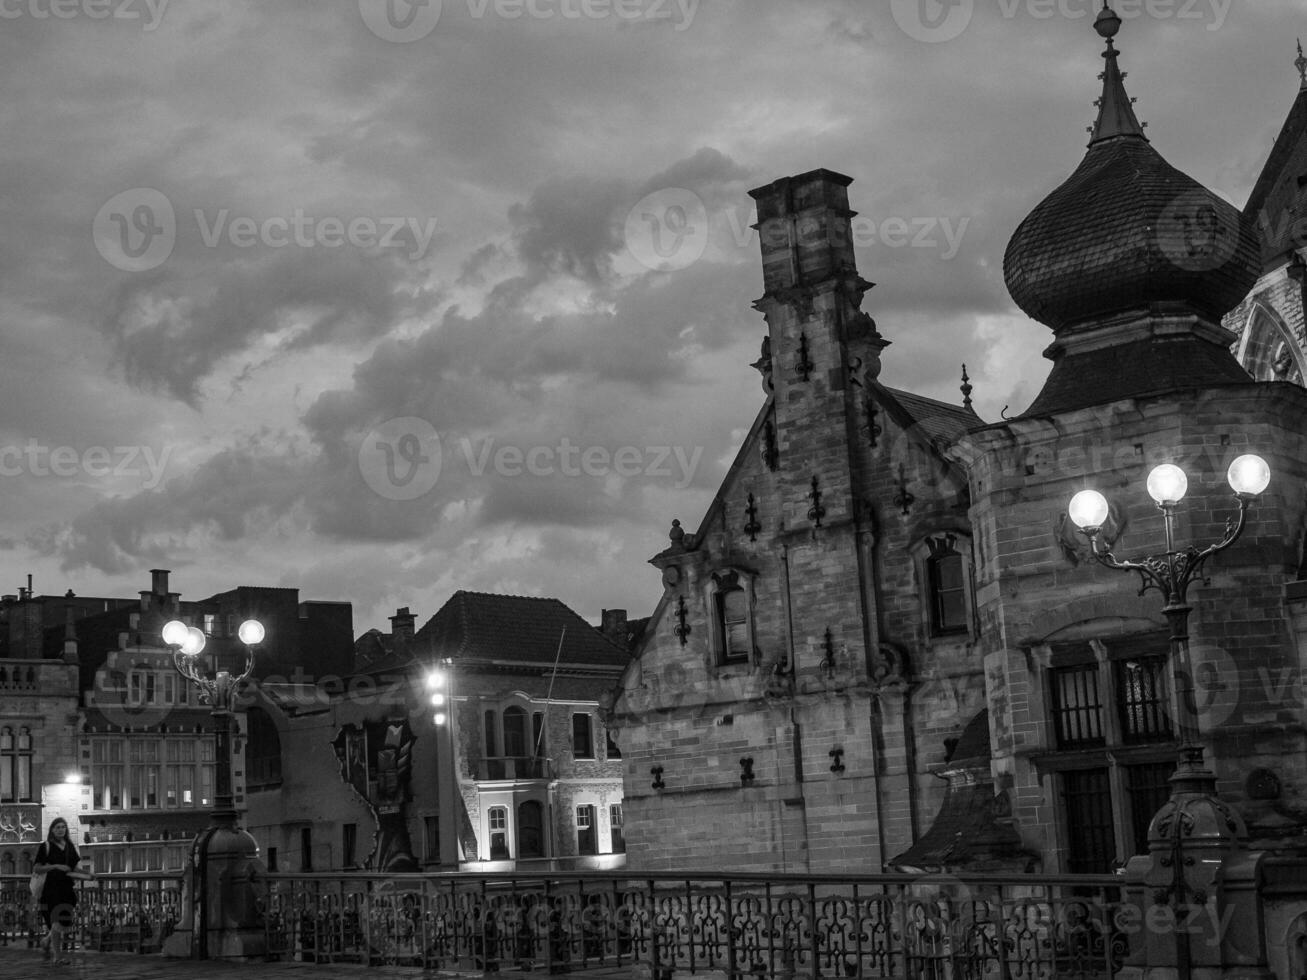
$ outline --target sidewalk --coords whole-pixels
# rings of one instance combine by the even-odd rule
[[[67,967],[42,964],[40,951],[0,946],[0,976],[6,980],[59,980],[76,977],[80,980],[249,980],[266,977],[276,980],[459,980],[501,976],[509,980],[547,977],[545,973],[508,970],[498,973],[438,971],[412,967],[354,964],[327,964],[272,961],[268,962],[230,963],[168,959],[155,955],[85,952],[65,954],[72,962]],[[588,980],[646,980],[649,971],[635,964],[621,967],[600,967],[573,971],[566,976]]]

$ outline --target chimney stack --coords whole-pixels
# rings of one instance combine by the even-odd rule
[[[627,609],[603,609],[601,615],[601,632],[611,640],[624,648],[626,647],[627,625]]]
[[[797,286],[813,285],[856,269],[851,222],[856,213],[849,208],[847,188],[853,179],[826,169],[819,169],[798,176],[782,178],[769,185],[748,192],[756,200],[761,249],[766,293],[772,295]]]
[[[416,616],[410,612],[410,607],[400,607],[394,616],[389,617],[392,627],[392,635],[397,639],[401,638],[410,639],[414,636]]]

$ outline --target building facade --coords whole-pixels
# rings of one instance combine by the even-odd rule
[[[1082,166],[1022,224],[1009,246],[1005,277],[1018,306],[1053,330],[1051,375],[1034,403],[1016,418],[987,426],[972,413],[964,374],[962,406],[947,406],[878,383],[884,339],[861,306],[866,289],[852,254],[846,177],[820,169],[756,190],[764,279],[763,406],[714,502],[693,534],[674,522],[669,547],[651,560],[662,572],[664,592],[612,709],[625,761],[630,865],[681,870],[702,864],[791,872],[866,869],[1110,871],[1144,848],[1150,818],[1169,795],[1181,735],[1170,628],[1156,592],[1138,597],[1130,579],[1097,565],[1066,515],[1071,496],[1093,486],[1109,495],[1111,546],[1128,556],[1166,552],[1161,515],[1143,489],[1151,466],[1168,461],[1187,469],[1191,491],[1178,511],[1177,549],[1219,541],[1238,504],[1223,478],[1235,456],[1257,452],[1272,465],[1272,487],[1251,505],[1245,536],[1195,585],[1190,623],[1199,728],[1222,788],[1260,846],[1291,849],[1307,839],[1306,637],[1302,634],[1307,518],[1307,399],[1295,354],[1263,337],[1263,321],[1301,348],[1301,294],[1286,287],[1295,258],[1260,250],[1252,221],[1160,158],[1135,117],[1110,39],[1099,120]],[[1121,23],[1108,9],[1095,25],[1111,39]],[[1283,326],[1248,312],[1278,305]],[[1279,146],[1267,173],[1292,172]]]
[[[624,863],[622,761],[600,715],[600,697],[613,687],[629,659],[624,647],[556,600],[459,592],[418,631],[408,608],[392,616],[392,632],[368,631],[358,641],[360,669],[333,690],[317,685],[264,685],[249,712],[250,730],[246,760],[249,813],[247,824],[273,867],[289,870],[364,868],[399,871],[555,867],[608,868]],[[444,678],[437,689],[428,682],[434,670]]]
[[[26,826],[45,827],[55,815],[67,818],[74,839],[97,872],[182,870],[193,838],[209,824],[215,785],[215,750],[211,713],[190,682],[178,673],[160,631],[173,618],[205,630],[209,638],[203,657],[209,669],[243,670],[245,649],[235,638],[236,626],[245,619],[260,619],[268,633],[255,658],[254,681],[292,676],[317,680],[334,667],[344,673],[352,657],[352,619],[348,603],[299,602],[296,590],[243,587],[199,601],[185,601],[169,589],[169,572],[155,569],[149,587],[133,599],[34,595],[30,588],[3,600],[6,648],[0,691],[8,696],[0,720],[0,837],[6,836],[8,795],[12,795],[17,840],[10,842],[14,868],[21,872],[32,833]],[[232,761],[233,790],[238,809],[245,807],[244,717],[238,714]],[[7,789],[5,771],[13,772],[13,789]]]

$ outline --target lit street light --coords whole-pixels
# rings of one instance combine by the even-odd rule
[[[236,828],[237,813],[233,798],[231,755],[234,699],[242,683],[251,675],[255,660],[254,647],[263,641],[266,629],[256,620],[247,620],[239,626],[238,637],[246,649],[245,666],[239,675],[218,668],[215,657],[212,673],[204,668],[199,658],[208,643],[204,632],[174,619],[163,626],[162,639],[173,651],[175,669],[198,688],[202,704],[208,704],[213,721],[215,754],[214,799],[209,827],[198,836],[193,847],[194,873],[190,905],[186,908],[179,934],[190,933],[186,941],[192,955],[206,959],[210,954],[210,934],[214,936],[213,956],[241,956],[261,953],[265,942],[252,897],[252,880],[259,846],[247,832]]]
[[[1147,479],[1147,490],[1164,515],[1166,553],[1147,557],[1136,561],[1116,559],[1102,538],[1102,527],[1109,515],[1109,504],[1101,493],[1092,489],[1079,492],[1071,500],[1067,513],[1088,539],[1095,559],[1106,567],[1139,573],[1145,590],[1156,589],[1165,597],[1163,612],[1169,624],[1181,743],[1181,767],[1191,758],[1194,764],[1202,764],[1202,746],[1197,743],[1198,732],[1189,655],[1188,616],[1192,609],[1187,600],[1187,590],[1209,558],[1231,546],[1243,532],[1248,504],[1265,490],[1270,480],[1269,465],[1259,456],[1247,455],[1237,458],[1228,469],[1227,479],[1238,501],[1238,516],[1227,521],[1223,539],[1201,550],[1193,546],[1177,552],[1174,541],[1174,511],[1188,490],[1188,479],[1181,468],[1170,463],[1156,466]]]

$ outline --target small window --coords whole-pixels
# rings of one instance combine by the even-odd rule
[[[488,819],[490,834],[490,860],[510,860],[511,855],[507,846],[507,809],[503,807],[493,807],[488,810]]]
[[[1126,766],[1126,789],[1129,796],[1133,842],[1136,854],[1148,854],[1148,829],[1152,818],[1171,796],[1170,778],[1175,771],[1175,762],[1167,762]]]
[[[495,711],[486,711],[484,715],[484,727],[485,757],[493,758],[498,756],[496,734],[497,720]]]
[[[342,825],[342,862],[344,867],[351,868],[356,866],[357,832],[357,824],[350,823]]]
[[[439,862],[441,858],[440,851],[439,816],[426,816],[424,820],[425,860],[429,862]]]
[[[573,757],[579,759],[594,759],[594,752],[590,715],[577,713],[572,715],[572,727]]]
[[[737,585],[717,593],[717,627],[721,654],[720,658],[722,663],[747,662],[749,658],[748,598],[746,592]]]
[[[611,804],[609,808],[610,818],[610,836],[613,853],[623,853],[625,849],[623,830],[623,813],[621,804]]]
[[[956,549],[956,539],[952,534],[940,538],[927,540],[930,554],[927,560],[927,571],[930,596],[932,631],[937,635],[968,632],[967,599],[967,573],[963,557]]]
[[[508,757],[519,758],[527,756],[526,737],[527,717],[526,713],[522,708],[515,706],[510,706],[503,711],[503,719],[504,755]]]
[[[545,739],[544,712],[534,712],[532,716],[532,755],[537,758],[547,757],[547,748]]]
[[[594,824],[595,806],[591,805],[576,806],[576,818],[578,849],[578,855],[594,855],[598,853],[597,847],[596,830]]]
[[[1135,658],[1117,662],[1117,695],[1120,708],[1123,740],[1130,744],[1168,740],[1173,736],[1167,711],[1165,675],[1167,668],[1167,659],[1161,656]]]
[[[1055,669],[1051,677],[1056,738],[1058,747],[1063,749],[1096,746],[1104,744],[1101,699],[1099,689],[1099,668],[1096,662]]]
[[[277,847],[267,847],[267,867],[269,872],[274,873],[278,873],[278,851]]]
[[[1068,866],[1071,874],[1106,874],[1111,872],[1115,853],[1113,809],[1107,769],[1098,769],[1065,772],[1062,776],[1067,818],[1069,847]]]
[[[300,870],[303,872],[310,872],[313,870],[312,849],[312,831],[310,827],[301,828],[300,840],[301,852],[301,865]]]
[[[606,729],[605,734],[607,759],[622,759],[622,754],[620,748],[613,738],[611,731]]]

